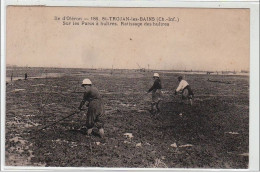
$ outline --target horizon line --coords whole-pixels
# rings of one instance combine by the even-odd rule
[[[228,69],[224,70],[204,70],[182,69],[157,69],[139,68],[110,68],[106,67],[104,68],[100,67],[96,68],[84,67],[58,67],[52,66],[54,67],[48,66],[24,66],[14,65],[6,64],[6,68],[12,68],[16,67],[21,68],[56,68],[63,69],[67,68],[68,69],[84,69],[95,70],[99,69],[110,70],[137,70],[154,71],[176,71],[193,72],[222,72],[220,71],[229,72],[239,72],[245,71],[249,72],[251,70],[245,69],[237,70],[233,69],[233,70]]]

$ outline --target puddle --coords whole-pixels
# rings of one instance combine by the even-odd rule
[[[26,89],[14,89],[13,92],[25,91],[24,90]]]
[[[6,149],[6,165],[9,166],[44,166],[47,164],[41,163],[32,163],[31,161],[33,157],[36,157],[33,155],[33,151],[29,148],[32,146],[32,143],[30,143],[26,140],[24,140],[20,137],[16,136],[10,139],[9,138],[9,142],[14,143],[12,147]]]
[[[238,135],[240,133],[234,132],[224,132],[227,134]]]

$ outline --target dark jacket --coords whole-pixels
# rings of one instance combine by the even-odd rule
[[[156,92],[158,88],[159,89],[162,89],[161,80],[160,79],[156,79],[154,82],[153,86],[148,90],[148,92],[152,92],[150,91]]]
[[[83,98],[79,107],[79,109],[81,109],[83,105],[84,105],[86,101],[90,102],[95,99],[101,99],[101,97],[99,93],[98,89],[92,86],[92,87],[89,88],[85,90]]]

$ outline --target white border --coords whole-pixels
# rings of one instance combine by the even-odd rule
[[[1,3],[1,170],[4,171],[62,171],[120,171],[173,171],[203,171],[201,172],[212,171],[259,171],[259,1],[244,1],[240,0],[218,1],[211,0],[205,1],[194,0],[172,1],[163,0],[163,1],[156,0],[150,1],[125,1],[121,0],[115,1],[105,1],[73,0],[25,0],[21,1],[17,0],[3,0]],[[6,43],[5,32],[6,34],[6,7],[9,5],[32,5],[55,6],[75,6],[98,7],[178,7],[201,8],[250,8],[250,105],[250,116],[249,121],[250,125],[249,130],[249,169],[182,169],[176,168],[162,169],[140,168],[81,168],[67,167],[63,168],[49,167],[10,167],[4,166],[5,160],[5,87],[5,80],[6,74],[5,61],[6,53],[5,49]]]
[[[257,6],[258,3],[259,5],[259,0],[250,1],[242,0],[210,0],[206,1],[198,0],[178,0],[174,1],[168,0],[19,0],[4,0],[6,6],[9,5],[30,5],[53,6],[74,6],[97,7],[179,7],[210,8],[253,8]]]

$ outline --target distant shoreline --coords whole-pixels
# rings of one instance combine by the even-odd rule
[[[247,70],[242,70],[238,71],[232,70],[219,70],[215,71],[211,70],[172,70],[154,69],[143,69],[142,70],[146,70],[142,72],[151,72],[155,71],[162,72],[168,72],[173,73],[171,72],[182,73],[192,73],[190,74],[199,73],[199,74],[203,73],[203,74],[208,72],[211,74],[216,74],[218,73],[223,75],[226,74],[237,73],[240,75],[249,75],[249,71]],[[138,71],[142,69],[135,68],[136,69],[125,69],[113,68],[115,69],[109,68],[90,68],[72,67],[33,67],[15,66],[6,66],[6,70],[21,69],[27,68],[32,69],[70,69],[87,70],[107,71],[106,70],[112,71],[110,70],[117,71],[121,71],[119,70],[128,71]]]

